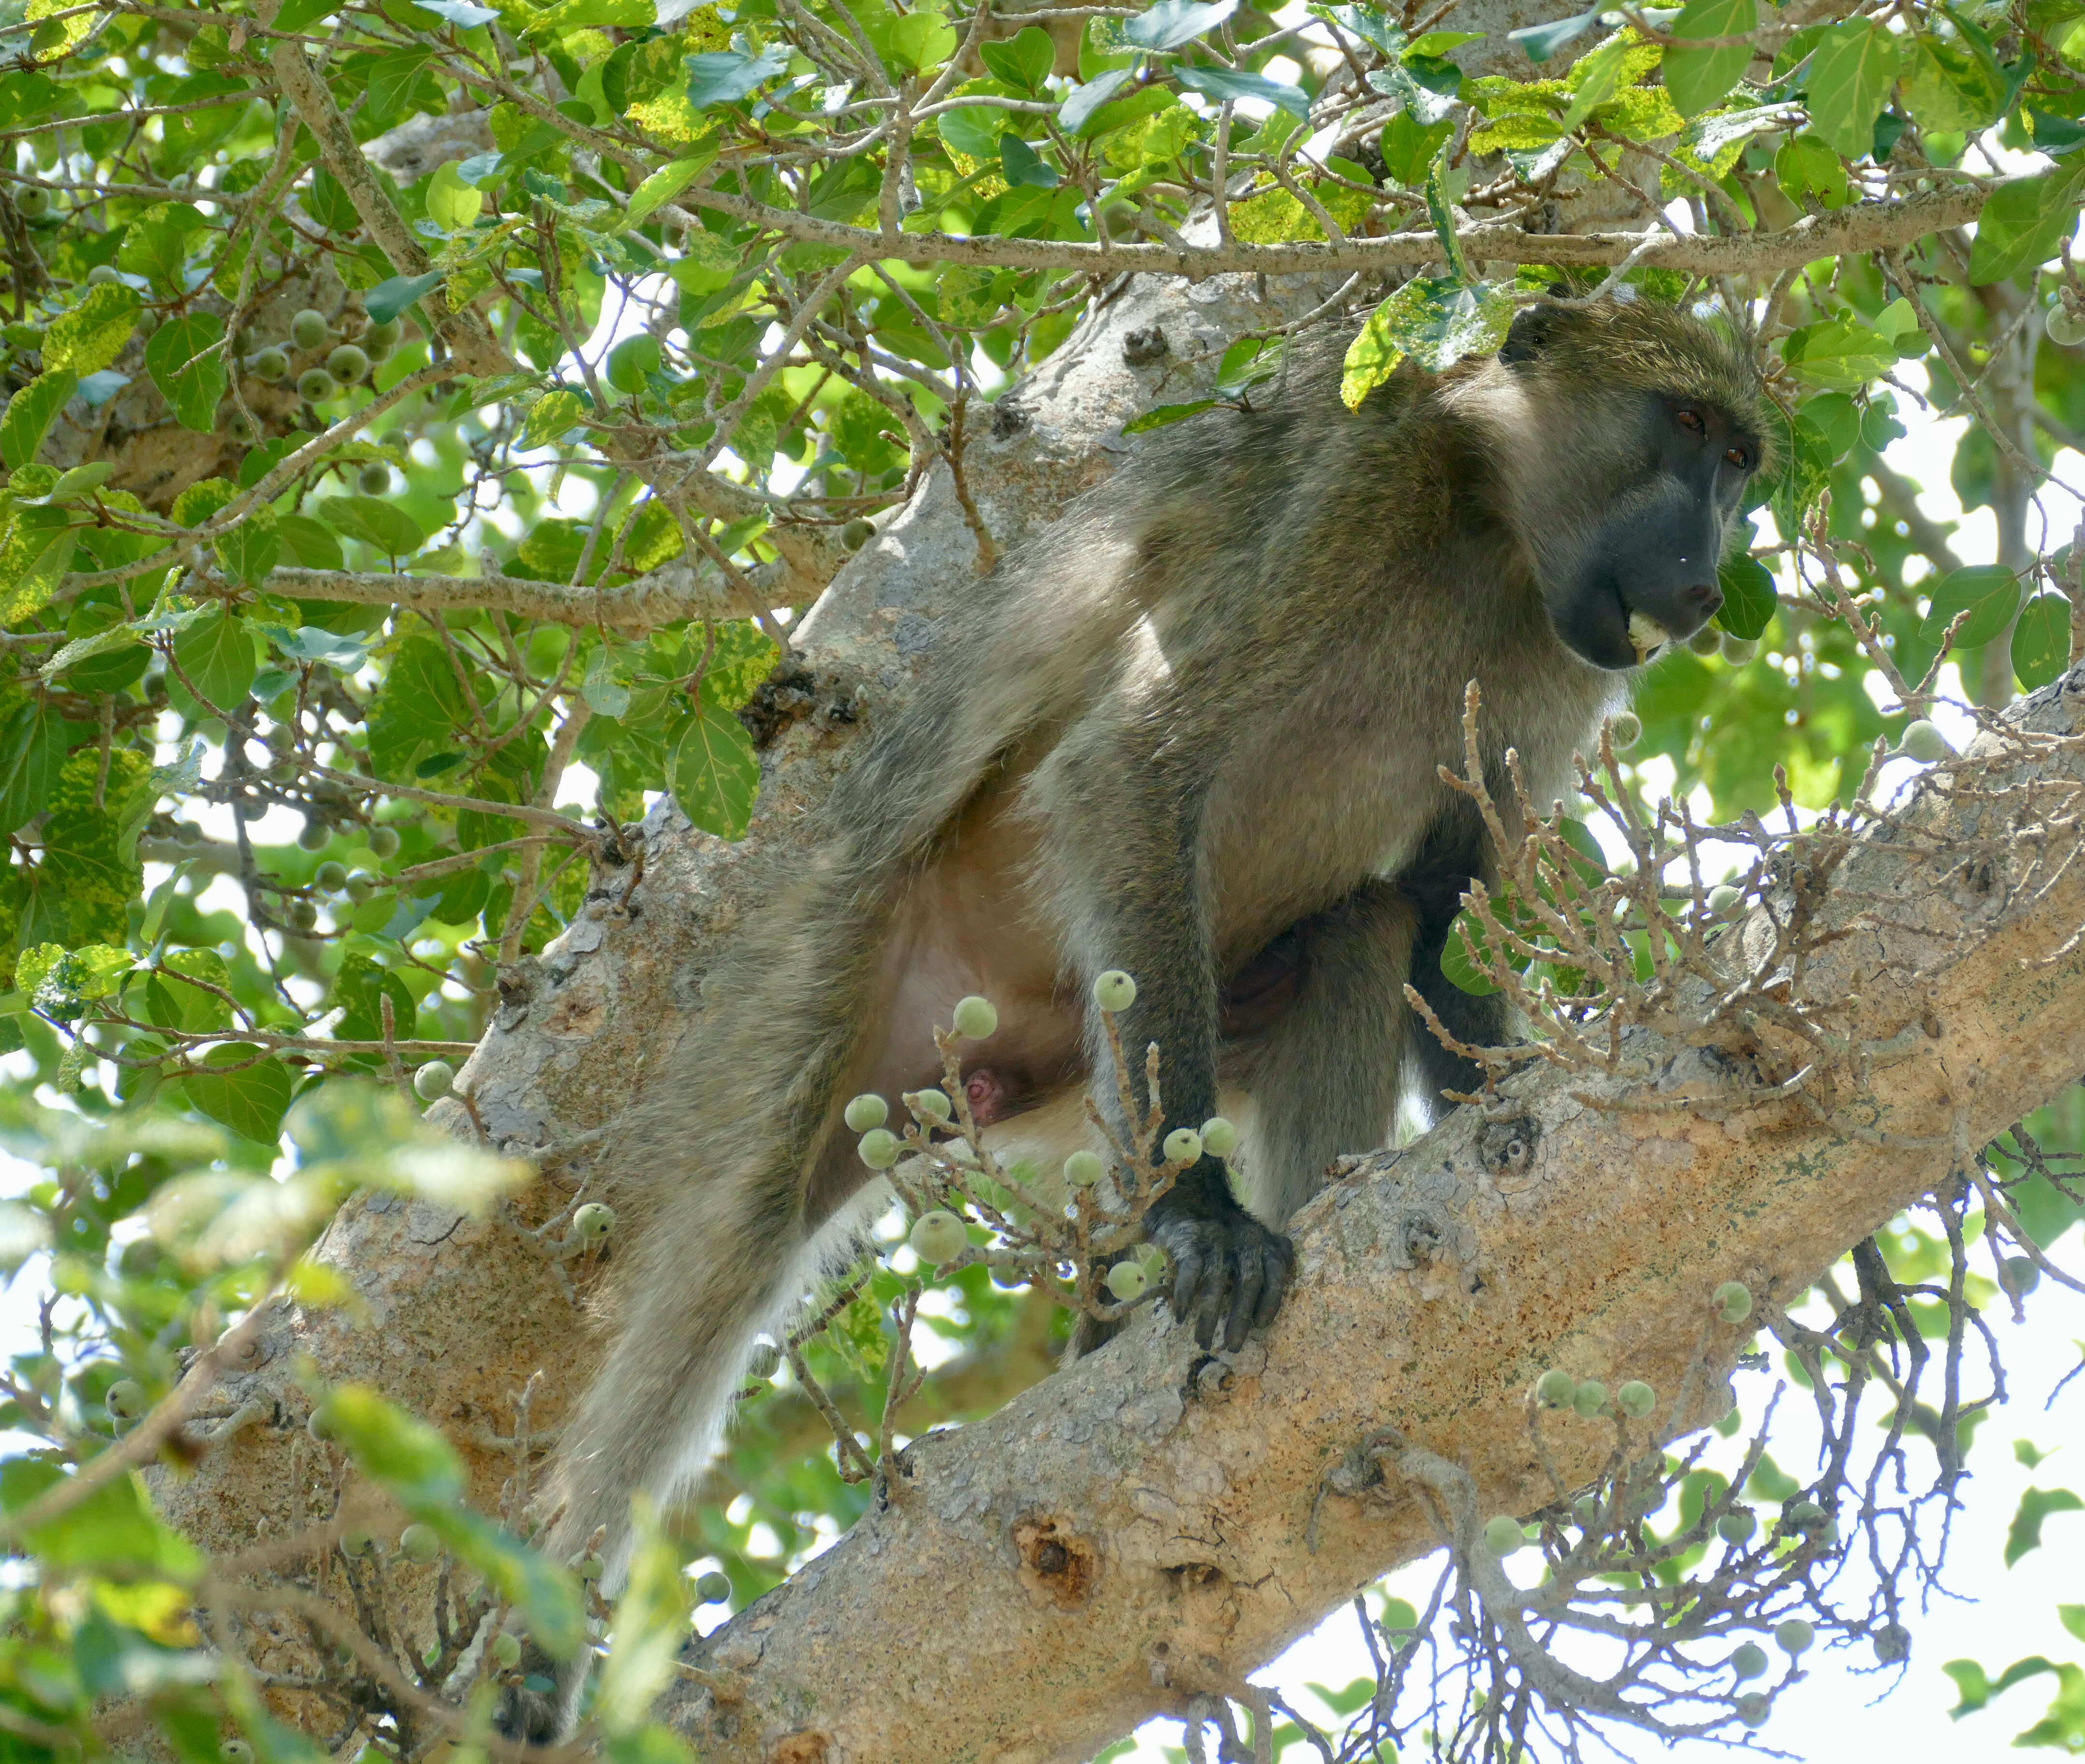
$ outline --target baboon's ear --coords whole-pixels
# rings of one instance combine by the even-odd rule
[[[1559,309],[1545,304],[1525,308],[1515,316],[1498,353],[1498,360],[1508,365],[1539,357],[1560,315]],[[1552,296],[1566,297],[1570,291],[1563,283],[1552,283],[1548,291]]]

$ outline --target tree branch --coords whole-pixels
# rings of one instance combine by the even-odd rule
[[[739,618],[770,609],[741,606],[725,584],[676,562],[616,587],[599,589],[492,573],[480,576],[427,576],[278,567],[268,578],[271,589],[304,599],[407,608],[426,614],[457,610],[496,610],[536,621],[637,634],[692,617]],[[772,605],[803,606],[816,597],[823,584],[801,584],[783,571],[752,572],[753,580],[773,588]]]
[[[1827,257],[1906,245],[1935,232],[1974,221],[1988,199],[2019,179],[1985,185],[1963,183],[1898,198],[1862,202],[1803,219],[1783,229],[1730,236],[1617,232],[1574,234],[1533,233],[1507,221],[1463,228],[1457,236],[1470,260],[1574,266],[1610,266],[1632,258],[1636,265],[1697,274],[1766,275]],[[906,236],[906,254],[916,261],[1022,269],[1078,270],[1099,277],[1125,273],[1167,274],[1197,280],[1225,272],[1289,275],[1418,266],[1442,257],[1440,235],[1430,230],[1341,240],[1276,244],[1079,242],[925,233]],[[877,233],[714,190],[692,189],[677,198],[683,206],[714,209],[791,239],[873,254],[880,246]]]
[[[431,266],[427,253],[391,202],[325,85],[308,63],[301,41],[278,36],[269,43],[268,59],[278,85],[309,129],[325,167],[345,189],[371,237],[401,276],[427,274]],[[516,366],[473,308],[451,311],[439,297],[425,300],[421,304],[461,369],[482,376],[514,372]],[[263,0],[262,23],[272,27],[280,0]]]

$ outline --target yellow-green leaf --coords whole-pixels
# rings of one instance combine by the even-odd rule
[[[579,393],[561,389],[546,393],[531,406],[523,427],[522,444],[531,448],[546,446],[582,420],[592,407]]]
[[[707,703],[699,706],[670,739],[668,779],[677,803],[696,827],[734,841],[743,836],[749,823],[759,782],[759,766],[745,729],[730,712]]]
[[[42,351],[45,370],[62,370],[83,377],[106,368],[117,358],[134,329],[141,304],[136,292],[120,283],[92,286],[81,305],[53,320],[46,333]]]
[[[483,192],[461,180],[456,162],[448,161],[439,166],[429,181],[426,200],[427,217],[449,232],[468,229],[482,210],[486,199]]]

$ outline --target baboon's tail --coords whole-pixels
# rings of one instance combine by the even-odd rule
[[[640,1489],[665,1502],[695,1476],[716,1448],[756,1337],[787,1313],[850,1231],[850,1209],[830,1221],[809,1216],[806,1190],[833,1130],[834,1103],[873,1011],[879,955],[908,871],[888,862],[869,871],[827,857],[762,908],[705,983],[709,1006],[662,1065],[615,1133],[603,1175],[618,1213],[618,1269],[609,1286],[614,1345],[564,1430],[549,1493],[562,1507],[548,1547],[570,1553],[605,1526],[608,1582],[619,1582],[628,1551],[628,1501]]]

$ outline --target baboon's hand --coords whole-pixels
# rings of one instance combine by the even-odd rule
[[[1294,1268],[1294,1251],[1288,1238],[1269,1230],[1227,1198],[1217,1206],[1166,1205],[1170,1195],[1153,1209],[1147,1222],[1148,1235],[1174,1259],[1175,1274],[1169,1303],[1174,1316],[1191,1324],[1198,1343],[1206,1350],[1214,1347],[1221,1323],[1223,1345],[1228,1351],[1242,1348],[1251,1330],[1272,1323]]]

